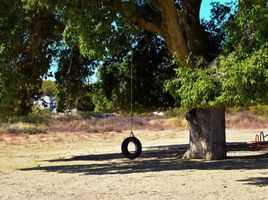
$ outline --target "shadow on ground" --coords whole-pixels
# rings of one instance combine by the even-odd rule
[[[238,180],[241,182],[243,182],[248,185],[255,185],[264,186],[268,185],[268,177],[258,177],[256,178],[251,178],[243,180]]]
[[[187,149],[187,145],[177,145],[163,146],[149,147],[145,148],[140,158],[133,160],[129,160],[122,157],[121,153],[105,154],[94,155],[76,156],[74,158],[50,160],[44,162],[52,162],[54,165],[39,167],[19,169],[25,171],[37,170],[42,171],[64,173],[81,173],[85,175],[94,175],[117,174],[144,173],[142,172],[156,172],[178,170],[189,170],[193,169],[202,170],[238,170],[245,169],[249,170],[258,169],[268,169],[268,151],[261,151],[259,155],[250,154],[251,149],[244,143],[233,143],[228,145],[228,151],[242,151],[249,152],[247,156],[231,157],[224,160],[212,161],[200,161],[184,160],[180,159],[183,154]],[[263,184],[267,184],[267,179],[260,179],[258,180],[244,180],[247,181],[263,182]],[[77,165],[77,161],[86,161],[82,165],[81,162]]]

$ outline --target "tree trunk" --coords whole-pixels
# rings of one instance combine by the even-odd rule
[[[226,149],[225,126],[225,108],[211,108],[209,109],[193,109],[187,112],[185,116],[189,124],[189,130],[190,134],[189,143],[189,148],[185,154],[184,154],[183,158],[188,159],[198,159],[215,160],[222,159],[226,157]]]

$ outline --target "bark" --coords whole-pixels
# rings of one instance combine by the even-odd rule
[[[201,27],[199,13],[201,5],[202,0],[182,0],[182,5],[183,11],[181,11],[181,22],[185,31],[186,36],[187,40],[187,45],[191,51],[192,55],[197,56],[207,57],[207,52],[206,48],[204,48],[205,44],[204,43],[204,32]]]
[[[189,124],[190,137],[189,140],[189,148],[183,157],[186,159],[205,159],[207,160],[222,159],[226,157],[226,149],[225,126],[225,108],[212,108],[210,109],[193,109],[187,112],[185,116]]]
[[[186,39],[184,35],[183,29],[180,23],[180,19],[176,9],[175,2],[171,0],[166,0],[168,1],[161,1],[160,4],[162,8],[163,21],[164,31],[165,29],[164,38],[173,53],[178,54],[176,55],[180,58],[180,62],[184,64],[186,63],[185,61],[190,54],[190,50],[188,46],[187,47],[187,43]]]

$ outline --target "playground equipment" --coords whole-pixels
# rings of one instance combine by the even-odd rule
[[[131,114],[131,122],[130,127],[131,131],[130,132],[130,136],[124,139],[121,145],[121,147],[122,155],[127,158],[132,159],[139,157],[142,151],[142,146],[140,141],[134,136],[133,131],[133,61],[132,63],[133,57],[133,52],[131,55],[131,63],[130,68],[131,66],[131,71],[130,76],[131,74],[130,81],[130,96]],[[130,143],[133,143],[135,146],[135,150],[134,152],[130,152],[128,148],[128,147]]]
[[[268,134],[265,135],[263,131],[262,131],[258,134],[256,134],[255,139],[255,141],[251,143],[249,143],[249,147],[252,148],[268,148],[268,141],[267,142],[266,138],[268,139]]]

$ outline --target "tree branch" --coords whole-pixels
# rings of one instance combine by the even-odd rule
[[[162,9],[160,4],[160,0],[149,0],[149,5],[154,9],[159,12],[162,12]]]
[[[204,34],[200,24],[200,19],[199,14],[202,1],[203,0],[182,0],[181,3],[182,4],[181,19],[186,35],[187,39],[187,45],[190,50],[193,54],[193,55],[200,56],[206,56],[207,52],[204,48]]]
[[[162,24],[161,23],[161,18],[154,15],[152,15],[152,10],[149,10],[149,8],[143,7],[136,7],[133,9],[132,10],[126,7],[125,5],[121,4],[120,7],[120,9],[123,14],[124,15],[131,20],[134,25],[144,29],[149,32],[162,36],[163,36]]]
[[[190,66],[192,65],[191,58],[187,59],[191,53],[190,52],[188,47],[187,46],[187,42],[185,39],[184,35],[183,28],[181,25],[180,20],[175,3],[175,0],[166,0],[164,1],[159,1],[159,4],[162,10],[163,21],[165,29],[165,36],[164,38],[172,52],[176,54],[179,58],[179,62],[184,66]],[[187,60],[189,61],[191,62],[187,62]]]
[[[188,55],[191,55],[191,51],[189,51],[187,44],[187,40],[185,40],[183,28],[181,25],[179,15],[178,17],[177,9],[175,4],[175,0],[150,0],[150,5],[138,6],[134,7],[133,9],[129,9],[126,4],[121,4],[120,10],[126,17],[132,20],[133,24],[142,28],[148,31],[162,36],[169,47],[172,53],[174,53],[177,58],[179,58],[178,62],[183,66],[192,67],[193,65],[192,58]],[[198,0],[196,1],[202,1]]]

